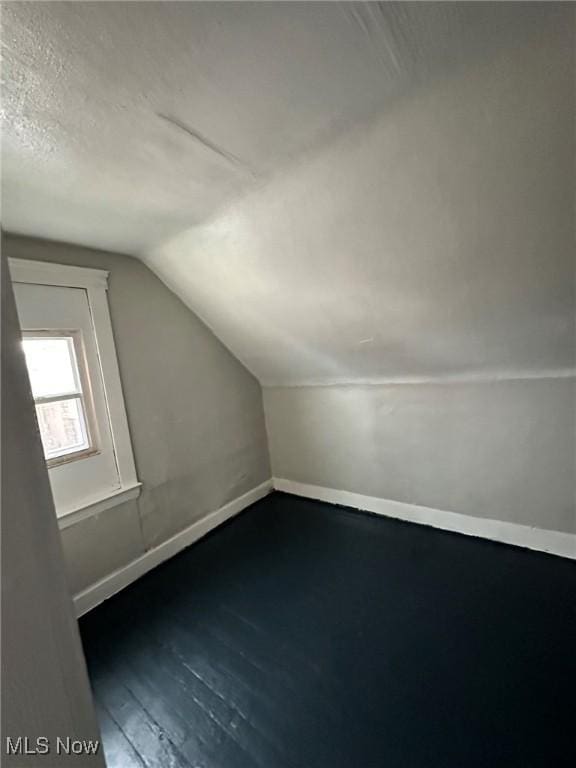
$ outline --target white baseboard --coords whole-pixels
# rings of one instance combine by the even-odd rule
[[[263,483],[192,524],[166,541],[145,553],[133,561],[108,575],[99,581],[83,590],[73,598],[77,617],[82,615],[121,590],[153,568],[170,558],[199,539],[213,529],[271,492],[273,487],[272,480],[268,480]]]
[[[426,525],[471,536],[479,537],[565,557],[576,560],[576,535],[490,519],[477,517],[401,502],[303,483],[280,478],[273,478],[274,489],[308,498],[368,511],[385,516]]]

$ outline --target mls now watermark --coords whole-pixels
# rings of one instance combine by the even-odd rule
[[[53,739],[41,736],[34,739],[27,737],[20,736],[18,737],[6,737],[6,753],[9,755],[47,755],[51,754],[64,755],[84,755],[97,754],[101,743],[97,740],[86,740],[76,739],[69,737],[57,737]]]

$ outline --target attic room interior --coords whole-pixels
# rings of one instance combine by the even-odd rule
[[[2,552],[2,766],[129,768],[551,768],[573,765],[576,674],[576,237],[576,7],[560,2],[1,2],[2,58]]]

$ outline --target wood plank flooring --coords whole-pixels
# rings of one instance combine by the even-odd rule
[[[274,493],[84,617],[81,627],[109,768],[559,768],[576,764],[576,566],[570,561]]]

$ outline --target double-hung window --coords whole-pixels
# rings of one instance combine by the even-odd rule
[[[22,333],[22,341],[39,428],[57,514],[62,527],[138,495],[140,484],[137,480],[107,300],[108,271],[32,261],[10,259],[9,263]]]
[[[23,331],[23,345],[45,457],[48,468],[63,462],[84,458],[97,450],[97,426],[90,394],[89,379],[83,348],[82,336],[79,331],[48,331]]]

